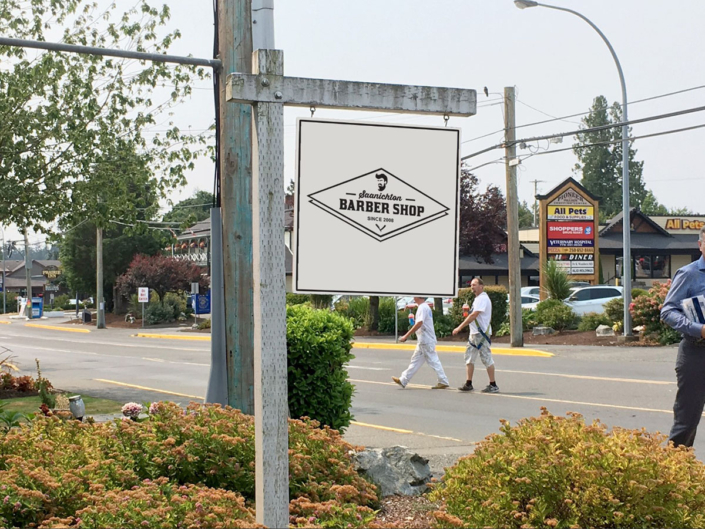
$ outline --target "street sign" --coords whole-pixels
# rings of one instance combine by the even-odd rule
[[[149,301],[149,288],[147,287],[139,287],[138,290],[138,302],[143,303],[148,303]]]
[[[298,138],[296,195],[295,291],[305,293],[341,293],[371,295],[416,295],[446,297],[457,296],[457,262],[460,130],[446,127],[423,127],[307,119],[299,119],[297,125]]]
[[[199,294],[199,283],[197,282],[191,282],[191,294]]]

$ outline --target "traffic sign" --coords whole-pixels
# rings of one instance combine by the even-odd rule
[[[147,287],[139,287],[138,290],[138,302],[142,303],[146,303],[149,302],[149,288]]]

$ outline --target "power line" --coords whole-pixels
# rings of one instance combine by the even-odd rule
[[[635,104],[684,93],[705,88],[705,85],[701,85],[668,93],[658,95],[629,102],[629,104]],[[590,113],[590,111],[559,117],[552,117],[552,119],[535,122],[516,126],[516,129],[528,127],[552,122],[555,121],[565,121],[569,118],[577,117],[586,115]],[[504,128],[497,131],[463,141],[462,144],[467,143],[500,133],[504,132]],[[539,112],[550,116],[550,115],[519,100],[519,102]]]
[[[698,112],[705,110],[705,106],[700,106],[679,111],[622,122],[604,125],[562,133],[547,135],[515,140],[512,144],[516,145],[518,144],[543,140],[549,140],[555,138],[559,138],[602,131],[625,126],[674,117],[687,114]],[[505,148],[507,144],[503,143],[482,150],[472,154],[461,157],[462,161],[499,148]],[[646,137],[650,137],[653,135],[639,136],[638,138]],[[549,151],[552,152],[561,152],[559,151]]]

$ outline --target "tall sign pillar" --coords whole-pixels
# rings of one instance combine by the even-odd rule
[[[574,179],[569,178],[545,195],[538,196],[540,203],[540,222],[539,226],[541,299],[548,297],[543,287],[545,283],[544,272],[546,264],[550,259],[573,280],[586,281],[592,284],[599,284],[599,198],[593,195]]]

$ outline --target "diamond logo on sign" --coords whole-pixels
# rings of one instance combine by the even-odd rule
[[[381,168],[308,195],[310,202],[331,215],[380,242],[402,234],[448,215],[449,208],[445,206],[425,193],[408,184],[385,169]]]

